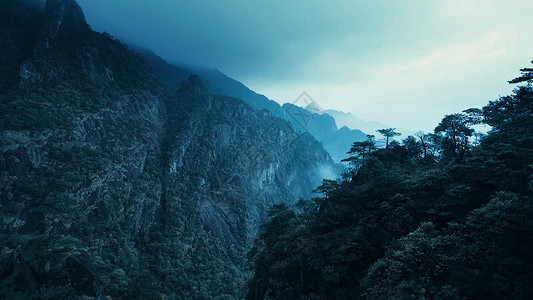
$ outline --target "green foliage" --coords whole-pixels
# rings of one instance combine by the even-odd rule
[[[339,188],[339,185],[337,181],[328,179],[323,179],[322,185],[318,186],[313,192],[318,193],[322,193],[324,194],[326,199],[334,192]]]
[[[54,235],[44,234],[36,235],[14,234],[0,234],[0,236],[4,246],[13,249],[17,249],[19,255],[26,261],[34,261],[46,257],[50,252],[52,248],[65,252],[83,248],[83,243],[78,239],[68,235]]]
[[[338,185],[326,181],[316,190],[327,194],[322,198],[298,202],[295,211],[287,207],[277,207],[272,212],[270,221],[263,225],[257,248],[249,253],[255,267],[255,276],[250,285],[248,299],[284,299],[288,294],[292,298],[339,299],[527,299],[533,296],[530,283],[533,279],[533,223],[529,220],[533,212],[531,186],[533,159],[533,117],[531,110],[532,88],[525,86],[517,89],[514,94],[490,103],[482,110],[474,109],[445,117],[433,134],[419,133],[404,140],[403,145],[369,152],[368,145],[354,144],[352,153],[357,154],[350,161],[359,162],[355,171]],[[474,147],[469,139],[473,132],[469,125],[478,124],[483,119],[495,128]]]
[[[73,287],[69,286],[49,286],[51,287],[44,286],[37,299],[62,300],[79,299],[83,299],[84,298],[77,295],[76,291]]]
[[[510,127],[523,120],[526,120],[533,115],[533,100],[532,91],[533,87],[531,85],[527,85],[516,88],[514,95],[501,97],[498,100],[489,102],[489,104],[483,108],[483,115],[486,123],[498,129],[504,129]]]
[[[14,275],[10,275],[0,280],[0,298],[4,299],[17,300],[23,300],[32,299],[32,296],[26,294],[22,292],[16,290],[15,277]]]
[[[522,72],[522,76],[516,78],[509,81],[509,83],[514,84],[524,82],[526,82],[530,84],[533,80],[533,69],[531,68],[524,68],[520,70]],[[533,62],[533,61],[531,62],[532,64]]]
[[[406,149],[407,149],[409,158],[413,159],[417,159],[422,157],[423,152],[423,148],[422,143],[419,142],[416,138],[412,136],[408,136],[407,138],[403,140],[403,144]]]
[[[375,149],[375,140],[374,142],[375,137],[372,135],[367,135],[367,140],[360,142],[353,142],[351,149],[347,153],[353,155],[348,158],[341,160],[344,162],[349,162],[357,168],[365,164],[366,160],[369,156]]]
[[[71,121],[68,113],[61,111],[59,107],[50,106],[43,103],[43,99],[24,97],[10,90],[7,94],[0,95],[0,130],[39,130],[64,128],[68,127]]]
[[[415,295],[419,298],[447,299],[451,297],[456,298],[510,298],[517,299],[528,298],[533,290],[526,285],[532,278],[528,265],[529,257],[531,253],[531,239],[527,238],[532,229],[531,222],[526,221],[528,215],[532,212],[529,200],[521,199],[516,195],[509,193],[498,193],[489,203],[469,213],[461,224],[451,223],[439,231],[432,223],[425,223],[412,233],[398,240],[397,244],[386,253],[384,257],[372,265],[362,283],[365,290],[364,295],[371,298],[403,298],[409,295]]]
[[[76,186],[86,183],[92,175],[102,170],[109,161],[109,155],[99,152],[87,147],[71,146],[67,146],[58,144],[53,146],[49,150],[49,156],[55,164],[53,168],[44,172],[43,176],[38,176],[34,175],[19,178],[16,182],[17,190],[24,194],[30,199],[29,204],[36,212],[61,213],[76,211],[75,206],[76,204],[72,196],[69,192]]]
[[[386,140],[386,148],[389,148],[389,139],[402,134],[397,132],[396,133],[396,128],[390,128],[386,129],[380,129],[376,131],[381,134]]]
[[[435,134],[444,133],[444,138],[442,142],[442,146],[445,152],[444,153],[455,158],[462,159],[469,147],[469,138],[474,133],[473,129],[469,127],[470,118],[464,113],[457,113],[455,114],[445,116],[435,129]]]

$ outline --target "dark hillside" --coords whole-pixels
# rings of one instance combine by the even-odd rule
[[[530,283],[533,279],[533,223],[530,217],[533,213],[533,155],[531,147],[533,143],[533,88],[529,85],[516,88],[514,94],[489,103],[482,111],[474,109],[445,117],[434,133],[424,137],[425,145],[412,137],[389,149],[372,149],[373,141],[357,142],[352,146],[351,168],[346,171],[344,180],[338,183],[325,181],[317,190],[324,193],[324,197],[301,202],[293,208],[280,205],[271,210],[271,219],[261,229],[257,246],[248,254],[255,266],[255,274],[246,299],[407,299],[530,299],[533,294]],[[468,138],[472,133],[468,126],[480,121],[493,127],[477,146],[470,145]]]
[[[244,257],[270,205],[282,202],[294,202],[301,196],[309,197],[312,190],[321,180],[321,170],[336,167],[321,145],[308,135],[296,133],[289,124],[265,111],[256,111],[239,99],[211,95],[198,77],[192,76],[171,92],[143,59],[109,35],[93,32],[86,23],[81,9],[74,0],[48,0],[45,8],[27,5],[25,1],[1,1],[3,17],[0,30],[2,59],[7,59],[0,97],[0,219],[1,223],[0,298],[28,298],[32,296],[47,299],[103,298],[124,299],[239,297],[249,273],[244,263]]]

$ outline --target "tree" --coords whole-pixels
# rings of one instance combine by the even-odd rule
[[[349,153],[353,155],[351,162],[364,162],[338,189],[326,182],[316,190],[328,192],[327,198],[311,217],[305,217],[306,222],[291,226],[291,222],[281,220],[279,243],[263,248],[260,257],[263,269],[256,268],[254,280],[247,299],[281,298],[346,299],[356,298],[385,299],[429,298],[434,299],[530,299],[533,294],[533,266],[531,262],[533,247],[532,197],[533,181],[533,86],[529,84],[517,88],[514,95],[499,99],[483,109],[469,109],[458,114],[445,116],[433,133],[419,133],[404,140],[403,147],[394,147],[389,143],[389,149],[369,150],[367,141],[354,143]],[[469,154],[468,159],[462,159],[474,139],[471,125],[486,122],[494,127]],[[409,160],[426,157],[428,163]],[[444,157],[443,162],[433,163],[440,156]],[[291,229],[299,234],[287,235]]]
[[[424,160],[429,161],[434,159],[438,157],[441,151],[442,136],[438,134],[432,133],[427,133],[420,131],[414,134],[419,140],[423,157]]]
[[[390,128],[386,129],[380,129],[375,131],[379,132],[386,140],[386,147],[388,150],[389,146],[389,139],[394,137],[397,136],[401,135],[400,133],[396,132],[395,133],[396,128]]]
[[[398,140],[393,140],[389,143],[389,147],[392,148],[394,148],[400,146],[401,146],[400,142],[396,141]]]
[[[312,191],[315,193],[322,193],[325,195],[325,199],[327,200],[331,194],[333,192],[339,188],[339,185],[336,180],[324,179],[323,178],[322,185],[318,186],[315,190]]]
[[[506,128],[512,128],[517,124],[522,123],[530,119],[533,115],[533,68],[524,68],[520,70],[523,74],[523,75],[508,82],[512,84],[523,82],[527,82],[527,85],[521,86],[514,90],[514,94],[509,96],[501,97],[498,100],[489,102],[489,104],[483,108],[482,112],[485,122],[489,125],[494,127],[499,130]]]
[[[509,81],[507,81],[511,84],[514,84],[523,82],[527,82],[529,83],[533,82],[533,68],[524,68],[520,70],[523,73],[522,76],[516,78]],[[530,62],[533,63],[533,61]]]
[[[419,138],[423,153],[424,157],[424,159],[427,159],[428,155],[428,135],[421,131],[420,131],[415,134],[418,138]]]
[[[346,153],[351,154],[355,154],[357,155],[341,160],[344,162],[350,162],[356,165],[360,162],[363,164],[370,153],[371,154],[375,147],[374,135],[367,135],[367,140],[360,142],[353,142],[351,149]]]
[[[420,158],[421,154],[422,156],[423,150],[422,143],[418,141],[417,140],[416,138],[412,136],[408,136],[407,138],[402,141],[403,142],[403,146],[407,149],[409,158],[416,159]],[[425,149],[423,153],[426,153]]]
[[[478,125],[484,123],[483,111],[481,109],[477,108],[469,108],[471,109],[464,110],[463,113],[465,114],[466,122],[471,125]]]
[[[296,220],[296,216],[295,212],[290,209],[285,203],[279,203],[281,204],[276,204],[271,207],[268,212],[269,221],[261,225],[259,229],[259,236],[262,241],[264,241],[267,246],[273,246],[279,237],[290,233],[290,229],[294,226]]]
[[[533,116],[533,87],[530,85],[518,87],[515,91],[513,95],[502,97],[495,101],[491,101],[488,105],[483,108],[483,113],[484,119],[487,124],[501,130],[504,127],[513,127],[512,123],[520,122]]]
[[[445,138],[443,141],[443,148],[449,152],[453,156],[462,159],[465,153],[468,148],[468,139],[475,131],[469,127],[468,118],[466,114],[462,113],[457,113],[450,115],[446,115],[435,129],[435,134],[441,133],[445,133]]]

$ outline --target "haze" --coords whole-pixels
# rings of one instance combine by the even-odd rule
[[[78,0],[94,30],[108,32],[127,43],[141,45],[151,49],[170,62],[215,67],[261,94],[281,103],[294,101],[304,90],[324,109],[335,109],[350,112],[359,117],[415,131],[420,130],[431,131],[445,115],[473,107],[481,107],[489,101],[510,93],[513,88],[506,81],[519,75],[518,69],[527,66],[533,57],[533,22],[530,14],[533,10],[533,1],[382,1],[296,1],[290,2],[277,0],[261,1],[102,0]]]

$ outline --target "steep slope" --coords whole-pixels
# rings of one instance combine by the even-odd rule
[[[250,246],[260,224],[265,220],[267,208],[274,204],[282,202],[295,202],[298,195],[310,195],[313,186],[319,183],[323,169],[331,169],[333,165],[327,153],[311,136],[297,134],[287,122],[271,116],[266,110],[257,112],[237,99],[210,95],[195,76],[181,85],[176,96],[168,102],[169,123],[168,160],[169,171],[165,180],[164,208],[166,221],[158,231],[165,241],[150,260],[155,262],[154,273],[165,269],[156,266],[171,266],[172,273],[163,272],[157,275],[164,278],[175,276],[174,286],[185,292],[179,295],[189,298],[207,298],[211,296],[227,295],[237,298],[239,289],[243,287],[247,275],[242,272],[245,267],[245,251]],[[174,249],[170,257],[159,255],[166,249]],[[174,240],[179,237],[179,244]]]
[[[42,8],[37,5],[30,3],[30,1],[20,1],[17,6],[13,5],[10,0],[2,0],[0,3],[0,10],[2,13],[2,18],[0,18],[0,35],[2,38],[2,46],[0,50],[0,90],[3,91],[17,84],[19,80],[19,69],[21,62],[32,56],[34,44],[39,27],[42,22],[42,16],[41,12]]]
[[[183,66],[170,65],[152,51],[138,47],[133,47],[137,51],[162,79],[168,89],[173,90],[190,74],[197,74],[201,77],[209,91],[213,93],[242,99],[256,110],[267,109],[274,115],[287,121],[299,132],[307,132],[320,142],[337,163],[346,157],[346,153],[354,141],[361,141],[366,139],[366,134],[357,129],[344,128],[339,130],[334,118],[320,111],[311,112],[301,107],[307,105],[308,99],[303,99],[300,104],[298,99],[291,103],[287,103],[281,106],[276,102],[251,90],[240,82],[227,76],[218,70],[206,68],[194,68]]]
[[[250,105],[257,110],[266,109],[272,112],[276,116],[283,117],[283,112],[279,104],[272,100],[251,90],[240,82],[227,76],[219,70],[202,67],[189,67],[184,65],[178,64],[173,65],[168,63],[152,51],[138,46],[133,46],[132,49],[141,55],[160,77],[169,90],[175,91],[178,85],[189,76],[195,74],[200,76],[211,93],[223,95],[238,98]]]
[[[7,26],[36,32],[33,40],[23,40],[12,48],[2,43],[2,51],[16,51],[17,47],[32,45],[29,56],[19,64],[18,80],[9,85],[9,91],[2,90],[0,111],[0,172],[1,176],[0,215],[2,223],[1,288],[2,297],[39,293],[43,298],[72,297],[79,294],[95,298],[106,291],[106,286],[128,278],[126,266],[136,265],[138,261],[124,257],[135,257],[138,253],[133,244],[135,232],[148,232],[155,218],[162,186],[159,178],[146,175],[150,167],[158,164],[161,149],[160,140],[164,130],[164,92],[147,66],[115,40],[90,31],[77,4],[73,1],[47,1],[45,9],[33,8],[43,22],[35,23],[31,14],[20,14],[25,17]],[[12,7],[23,9],[20,1],[9,1]],[[22,22],[33,27],[23,27]]]
[[[156,55],[153,51],[147,49],[140,46],[133,46],[129,45],[128,47],[133,51],[139,54],[143,59],[153,70],[157,74],[160,81],[171,93],[175,93],[179,87],[180,83],[187,80],[191,75],[199,73],[193,71],[191,68],[184,66],[171,65],[164,60],[160,57]]]
[[[2,250],[0,257],[0,297],[24,297],[37,294],[43,298],[109,297],[119,299],[239,297],[248,274],[244,264],[244,254],[271,204],[296,201],[300,196],[309,197],[310,191],[321,181],[321,172],[335,166],[324,149],[309,135],[296,133],[289,124],[265,111],[255,111],[239,99],[211,95],[198,78],[194,76],[179,86],[176,92],[168,92],[145,62],[118,41],[90,30],[77,3],[72,0],[48,0],[45,7],[26,5],[27,1],[5,1],[1,3],[9,17],[0,25],[1,38],[10,42],[0,45],[2,57],[16,58],[12,65],[4,66],[9,71],[0,94],[0,210]]]
[[[324,147],[335,161],[339,162],[347,157],[347,152],[351,147],[352,143],[358,141],[362,141],[366,139],[366,134],[359,130],[354,130],[350,129],[345,126],[339,129],[334,118],[317,110],[314,112],[302,107],[287,103],[283,105],[283,115],[284,119],[290,120],[294,127],[298,130],[304,132],[308,132],[323,144]]]

